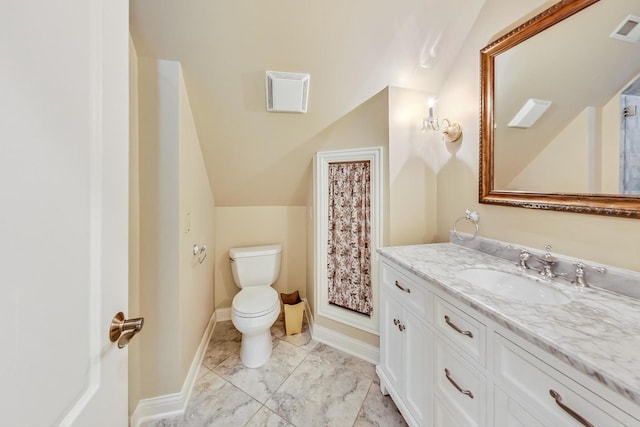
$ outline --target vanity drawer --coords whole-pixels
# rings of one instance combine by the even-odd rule
[[[427,313],[430,313],[430,298],[431,294],[425,289],[423,285],[418,284],[418,280],[410,277],[398,271],[394,268],[384,263],[382,265],[382,282],[386,291],[400,302],[403,306],[407,307],[418,317],[426,321],[428,318]]]
[[[580,417],[595,426],[623,426],[638,425],[640,420],[635,419],[625,412],[566,376],[561,372],[548,365],[507,339],[495,333],[494,379],[496,383],[510,399],[524,407],[544,425],[590,425],[575,420]],[[496,407],[496,420],[500,419],[503,408]],[[497,399],[496,404],[501,400]]]
[[[486,362],[486,326],[481,322],[455,307],[441,298],[436,296],[434,299],[434,314],[435,312],[434,324],[437,331],[460,348],[465,353],[484,367]]]
[[[452,348],[440,341],[436,341],[436,356],[434,376],[435,382],[435,393],[438,399],[461,421],[461,425],[470,426],[486,426],[486,407],[487,401],[486,394],[486,378],[474,366],[458,355]]]

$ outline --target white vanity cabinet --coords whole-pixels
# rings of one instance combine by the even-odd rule
[[[572,367],[559,365],[562,370],[558,370],[539,359],[512,341],[498,333],[494,333],[494,349],[495,417],[496,425],[505,426],[566,426],[640,426],[640,420],[635,419],[597,394],[569,377],[580,375]]]
[[[381,362],[377,369],[383,393],[391,395],[410,426],[430,426],[432,422],[430,382],[432,365],[431,356],[432,334],[426,324],[430,305],[430,294],[415,280],[390,267],[385,267],[382,271],[381,316]]]
[[[384,259],[381,265],[382,286],[381,309],[380,364],[377,368],[383,392],[391,395],[409,425],[445,427],[456,426],[496,426],[500,427],[533,426],[640,426],[640,406],[504,327],[446,293],[443,289]]]
[[[438,403],[448,408],[451,417],[457,420],[453,425],[460,425],[478,427],[487,425],[487,413],[486,409],[488,397],[486,376],[484,367],[486,360],[485,350],[486,344],[486,329],[485,325],[473,317],[456,308],[438,296],[434,296],[434,315],[433,324],[435,331],[434,350],[435,354],[434,363],[434,393]],[[436,418],[435,425],[445,427],[453,424],[442,423]]]

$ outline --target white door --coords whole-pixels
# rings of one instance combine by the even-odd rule
[[[0,314],[0,426],[102,425],[127,426],[127,352],[109,341],[108,332],[113,314],[127,309],[128,97],[128,2],[124,0],[1,0],[0,5]]]

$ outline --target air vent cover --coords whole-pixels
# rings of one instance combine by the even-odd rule
[[[552,103],[551,101],[532,98],[528,100],[509,123],[507,127],[524,128],[530,128],[542,115],[550,106]]]
[[[628,15],[618,27],[614,31],[609,37],[631,43],[637,42],[640,38],[640,17],[633,15]]]
[[[310,74],[269,71],[265,71],[266,98],[266,106],[268,112],[290,112],[307,113]]]

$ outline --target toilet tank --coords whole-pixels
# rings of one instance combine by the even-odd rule
[[[255,286],[271,286],[277,279],[280,271],[281,255],[282,249],[280,244],[273,244],[271,245],[231,248],[229,254],[234,281],[238,287],[243,288]]]

